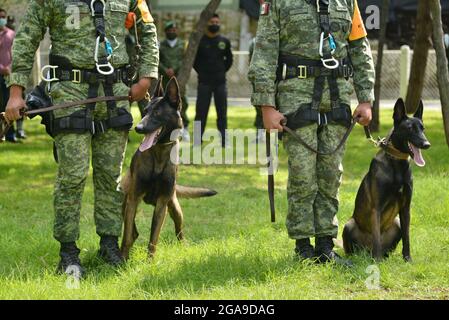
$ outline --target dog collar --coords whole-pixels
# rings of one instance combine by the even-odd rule
[[[408,160],[410,159],[410,155],[408,153],[404,153],[399,150],[395,148],[391,142],[390,142],[387,144],[382,146],[382,148],[385,152],[385,153],[393,158],[400,160]]]

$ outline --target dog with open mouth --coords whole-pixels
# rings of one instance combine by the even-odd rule
[[[183,128],[182,120],[180,112],[181,104],[180,88],[175,77],[168,82],[165,94],[159,79],[155,92],[145,111],[145,115],[135,129],[137,133],[145,135],[143,140],[133,157],[130,168],[122,181],[121,187],[125,195],[123,205],[124,233],[121,248],[123,258],[128,259],[130,250],[138,235],[135,220],[138,204],[142,201],[155,207],[153,215],[148,250],[151,258],[155,253],[161,229],[168,211],[175,224],[175,230],[178,240],[183,240],[183,213],[178,198],[195,198],[212,196],[216,194],[214,190],[181,186],[177,184],[177,158],[179,150],[178,146],[179,142],[174,132]]]
[[[403,99],[399,99],[395,104],[393,117],[394,121],[394,128],[384,142],[382,148],[371,162],[369,171],[364,178],[357,193],[353,216],[345,226],[343,232],[343,245],[346,254],[351,254],[358,248],[363,248],[371,251],[373,258],[379,260],[383,257],[388,257],[389,253],[393,251],[401,239],[403,245],[402,254],[405,261],[411,261],[410,246],[410,206],[412,198],[413,188],[412,172],[410,166],[411,159],[418,167],[423,167],[425,163],[421,150],[428,149],[431,145],[424,133],[424,127],[422,119],[423,113],[423,105],[422,101],[413,117],[408,117]]]

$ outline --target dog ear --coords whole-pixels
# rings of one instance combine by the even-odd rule
[[[181,98],[179,85],[175,77],[172,77],[168,83],[166,89],[166,96],[172,105],[179,109],[181,108]]]
[[[157,84],[156,85],[153,93],[152,98],[163,97],[164,95],[164,90],[162,84],[163,80],[163,76],[161,76],[158,80]]]
[[[394,110],[393,117],[395,125],[407,118],[407,113],[406,109],[405,104],[402,98],[399,98],[396,103],[394,107]]]
[[[423,107],[423,102],[421,99],[418,107],[414,115],[414,117],[419,119],[422,120],[423,115],[423,111],[424,105]]]

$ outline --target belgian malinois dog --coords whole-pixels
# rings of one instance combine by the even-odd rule
[[[403,246],[402,254],[405,261],[411,261],[409,228],[410,224],[410,207],[413,189],[412,174],[410,166],[410,157],[418,167],[424,167],[425,163],[420,149],[427,149],[431,146],[424,133],[424,126],[422,121],[423,109],[422,101],[413,117],[408,117],[403,99],[399,99],[395,104],[393,117],[394,121],[394,127],[389,136],[384,141],[382,148],[371,162],[370,167],[360,186],[356,197],[355,208],[352,218],[345,226],[343,232],[343,245],[346,254],[352,254],[357,247],[370,250],[373,257],[378,261],[383,257],[387,257],[396,247],[401,239]]]
[[[181,207],[178,201],[178,197],[194,198],[212,196],[217,192],[208,189],[185,187],[176,184],[177,172],[178,140],[172,137],[174,131],[182,128],[182,121],[180,113],[181,101],[178,83],[173,77],[167,85],[165,94],[159,81],[152,99],[145,109],[145,115],[139,124],[135,128],[138,133],[145,135],[143,141],[133,157],[130,168],[122,182],[122,190],[126,193],[123,205],[124,233],[121,248],[122,255],[126,260],[129,256],[129,252],[138,235],[135,220],[138,204],[142,201],[155,207],[152,221],[150,239],[148,248],[150,258],[155,254],[160,232],[168,210],[171,217],[174,221],[177,240],[183,240],[183,215]]]

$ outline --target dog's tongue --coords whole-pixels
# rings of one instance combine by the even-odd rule
[[[139,147],[139,151],[142,152],[143,152],[151,148],[153,145],[155,141],[156,135],[158,134],[158,130],[155,131],[149,134],[146,134],[140,146]]]
[[[425,160],[424,160],[420,149],[416,147],[412,144],[410,142],[410,146],[412,150],[414,157],[413,155],[413,159],[416,165],[420,167],[426,166],[425,165]]]

